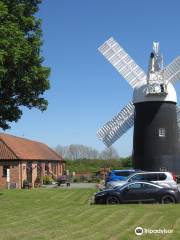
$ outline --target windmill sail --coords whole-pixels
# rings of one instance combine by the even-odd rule
[[[173,60],[172,63],[171,63],[166,67],[165,68],[164,70],[163,68],[163,74],[164,78],[168,84],[169,82],[173,84],[178,80],[180,80],[180,56],[179,56]]]
[[[132,88],[136,87],[139,83],[147,81],[146,80],[146,75],[143,71],[135,62],[125,51],[112,37],[103,44],[98,49],[113,66],[127,81],[132,87]]]
[[[132,102],[130,102],[127,106],[122,109],[120,113],[119,113],[110,121],[103,126],[97,133],[98,138],[103,141],[106,146],[108,147],[110,146],[120,137],[129,129],[133,126],[134,122],[134,106]]]

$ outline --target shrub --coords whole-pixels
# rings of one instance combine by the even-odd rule
[[[86,182],[87,181],[87,177],[83,175],[81,175],[80,178],[80,182]]]
[[[73,180],[74,183],[76,183],[80,181],[77,177],[74,177]]]
[[[121,164],[122,168],[131,168],[132,166],[132,161],[130,157],[129,158],[125,158],[121,160]]]
[[[93,176],[92,178],[92,182],[95,183],[100,183],[101,179],[100,176]]]
[[[74,178],[73,181],[75,184],[77,182],[77,178]]]
[[[42,177],[38,176],[37,177],[35,181],[35,183],[41,184],[43,180]]]
[[[23,188],[24,188],[29,185],[29,181],[27,180],[23,180]]]
[[[47,185],[52,183],[53,181],[52,177],[51,176],[45,175],[43,178],[43,184]]]

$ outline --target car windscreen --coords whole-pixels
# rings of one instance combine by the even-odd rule
[[[143,174],[138,174],[131,177],[130,180],[131,181],[143,180],[144,181],[153,181],[164,180],[166,179],[166,175],[162,173],[158,174],[160,173],[141,173]]]
[[[148,181],[158,181],[158,174],[154,173],[149,173],[151,174],[145,174],[145,180]]]
[[[134,175],[128,179],[130,180],[128,181],[133,181],[146,180],[144,176],[144,174],[136,174],[138,175]]]
[[[127,182],[126,184],[124,184],[121,186],[116,186],[112,188],[115,190],[116,190],[124,188],[129,185],[128,184]]]
[[[123,171],[125,172],[122,171],[120,172],[115,172],[113,173],[117,176],[121,176],[126,177],[135,172],[133,171]]]

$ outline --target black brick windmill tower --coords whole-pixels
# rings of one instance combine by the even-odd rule
[[[133,142],[133,162],[134,168],[143,170],[154,171],[171,171],[175,173],[180,173],[180,112],[176,105],[177,101],[176,92],[173,86],[177,80],[180,80],[180,56],[173,60],[172,63],[165,67],[163,67],[163,60],[159,52],[159,43],[155,42],[153,44],[153,50],[150,55],[149,66],[147,76],[143,71],[134,61],[114,39],[110,38],[98,49],[113,66],[126,80],[134,90],[132,101],[126,106],[110,121],[105,124],[97,133],[98,137],[109,147],[129,129],[134,125]]]

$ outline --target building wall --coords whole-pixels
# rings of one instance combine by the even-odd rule
[[[40,173],[41,177],[44,176],[45,176],[45,162],[41,162],[40,165],[40,169],[41,169]]]
[[[32,186],[33,188],[37,177],[37,162],[33,162],[32,165]]]
[[[38,175],[38,167],[40,167],[40,171],[39,172],[41,177],[45,176],[46,174],[50,174],[50,172],[46,172],[45,169],[45,165],[46,161],[39,161],[41,162],[33,161],[22,161],[18,162],[18,161],[11,160],[9,161],[0,161],[0,188],[7,188],[7,177],[3,176],[3,166],[9,166],[10,172],[10,183],[11,187],[22,188],[23,186],[23,181],[28,179],[27,178],[27,166],[28,162],[31,162],[32,170],[32,187],[34,187],[36,179]],[[62,176],[65,169],[65,164],[60,162],[53,161],[49,161],[48,164],[49,169],[51,172],[55,177]]]
[[[27,177],[27,170],[26,172],[27,167],[27,163],[25,162],[21,162],[20,166],[21,172],[21,187],[23,187],[23,183],[25,179],[26,181]]]
[[[10,180],[11,186],[17,188],[21,188],[21,181],[20,170],[20,166],[19,161],[17,164],[13,165],[11,165],[10,170]]]
[[[52,161],[48,161],[50,162],[46,163],[48,171],[47,169],[45,172],[45,174],[50,175],[52,175],[54,177],[62,176],[65,169],[65,164],[62,162]]]
[[[10,183],[11,187],[21,188],[21,181],[20,170],[20,166],[19,162],[13,162],[12,160],[10,161],[0,162],[0,188],[7,188],[7,177],[5,176],[3,176],[3,166],[9,166],[10,172]]]
[[[62,176],[64,174],[65,168],[65,164],[61,162],[58,162],[57,165],[57,176]]]

